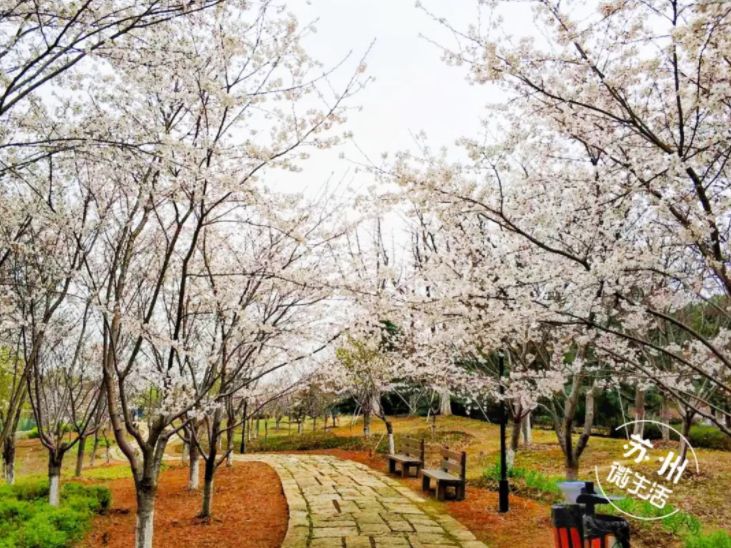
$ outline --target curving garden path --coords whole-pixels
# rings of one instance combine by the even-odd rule
[[[449,515],[436,513],[423,499],[395,480],[362,464],[330,456],[273,454],[236,455],[236,460],[251,460],[262,461],[273,467],[280,477],[289,508],[289,524],[283,548],[313,547],[367,548],[386,547],[442,547],[485,548],[484,544],[476,540],[473,534]]]

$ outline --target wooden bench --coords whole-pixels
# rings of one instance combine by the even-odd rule
[[[437,468],[422,469],[422,488],[425,492],[430,490],[430,481],[433,479],[436,483],[436,491],[437,499],[441,501],[447,499],[447,488],[454,487],[454,500],[464,500],[465,496],[466,474],[466,452],[451,452],[447,447],[443,447],[440,452],[442,457],[441,465]]]
[[[424,443],[423,439],[419,441],[409,438],[404,438],[399,442],[400,450],[393,454],[387,455],[389,473],[394,474],[398,472],[396,466],[399,463],[401,467],[400,473],[402,477],[408,477],[410,468],[416,468],[416,473],[414,477],[418,477],[420,471],[424,463]]]

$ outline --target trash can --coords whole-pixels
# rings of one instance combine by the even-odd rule
[[[577,498],[577,503],[582,504],[584,508],[582,522],[584,548],[630,548],[629,523],[623,518],[615,516],[596,514],[594,509],[596,504],[609,504],[609,499],[595,492],[593,482],[586,482],[585,487]]]
[[[560,504],[552,506],[552,521],[554,532],[554,548],[629,548],[629,523],[621,517],[595,514],[594,507],[598,504],[606,504],[610,501],[605,497],[594,492],[594,482],[585,482],[584,487],[576,499],[576,504]]]
[[[629,548],[629,523],[621,517],[605,515],[585,515],[583,518],[583,531],[585,542],[585,548]]]
[[[555,548],[582,548],[583,526],[583,508],[578,504],[552,505],[552,521],[554,532],[554,544]]]

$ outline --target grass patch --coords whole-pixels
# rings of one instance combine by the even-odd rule
[[[64,548],[80,540],[89,527],[93,514],[107,512],[111,503],[111,493],[106,487],[68,483],[63,486],[60,507],[52,507],[47,503],[48,485],[46,480],[27,480],[12,486],[0,486],[0,548]]]
[[[100,480],[113,480],[133,477],[132,476],[130,465],[126,464],[120,464],[100,466],[92,468],[86,469],[82,472],[84,478]]]
[[[248,443],[247,450],[254,452],[267,452],[298,451],[328,449],[333,449],[337,448],[349,450],[361,450],[365,448],[362,438],[337,436],[329,432],[323,432],[321,431],[289,436],[278,436],[265,439],[261,438],[253,440]]]
[[[548,476],[536,470],[530,470],[519,467],[513,467],[508,469],[508,477],[513,479],[512,488],[519,491],[530,491],[532,495],[541,500],[546,499],[553,501],[561,497],[561,491],[558,484],[564,481],[564,478],[557,476]],[[483,473],[483,480],[490,486],[495,486],[500,479],[500,464],[498,460],[492,466],[485,469]]]
[[[720,530],[709,534],[703,534],[701,523],[698,518],[683,511],[678,511],[669,517],[653,522],[632,522],[632,529],[640,528],[646,531],[645,536],[652,536],[652,531],[657,531],[658,527],[669,534],[682,539],[686,548],[731,548],[731,536],[725,531]],[[558,484],[565,480],[560,477],[547,476],[537,471],[514,467],[508,470],[508,476],[511,480],[511,487],[515,490],[526,491],[535,498],[557,501],[562,497]],[[628,513],[646,517],[659,517],[676,510],[671,504],[659,509],[647,501],[625,498],[614,502],[618,509]],[[496,486],[500,478],[500,464],[496,461],[493,466],[485,468],[482,479],[490,486]],[[602,505],[601,513],[622,516],[622,512],[610,505]]]
[[[731,535],[725,531],[720,530],[707,534],[698,534],[688,536],[685,540],[685,548],[731,548]]]

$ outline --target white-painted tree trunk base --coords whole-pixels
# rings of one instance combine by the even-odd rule
[[[191,468],[189,477],[188,488],[190,490],[199,490],[199,459],[195,459],[194,461],[190,463]]]
[[[5,471],[4,469],[5,476],[5,480],[8,485],[14,485],[15,481],[15,469],[14,462],[5,463]]]
[[[56,475],[51,475],[49,478],[49,504],[53,506],[58,506],[60,502],[60,476]]]
[[[136,520],[136,528],[135,532],[136,538],[136,548],[152,548],[153,544],[153,534],[154,514],[154,510],[151,510],[147,513],[141,514],[138,512]]]
[[[525,446],[529,446],[532,442],[532,435],[531,414],[529,413],[524,417],[522,426],[523,442]]]
[[[445,388],[438,390],[440,401],[440,415],[445,416],[452,416],[451,397],[450,390]]]

